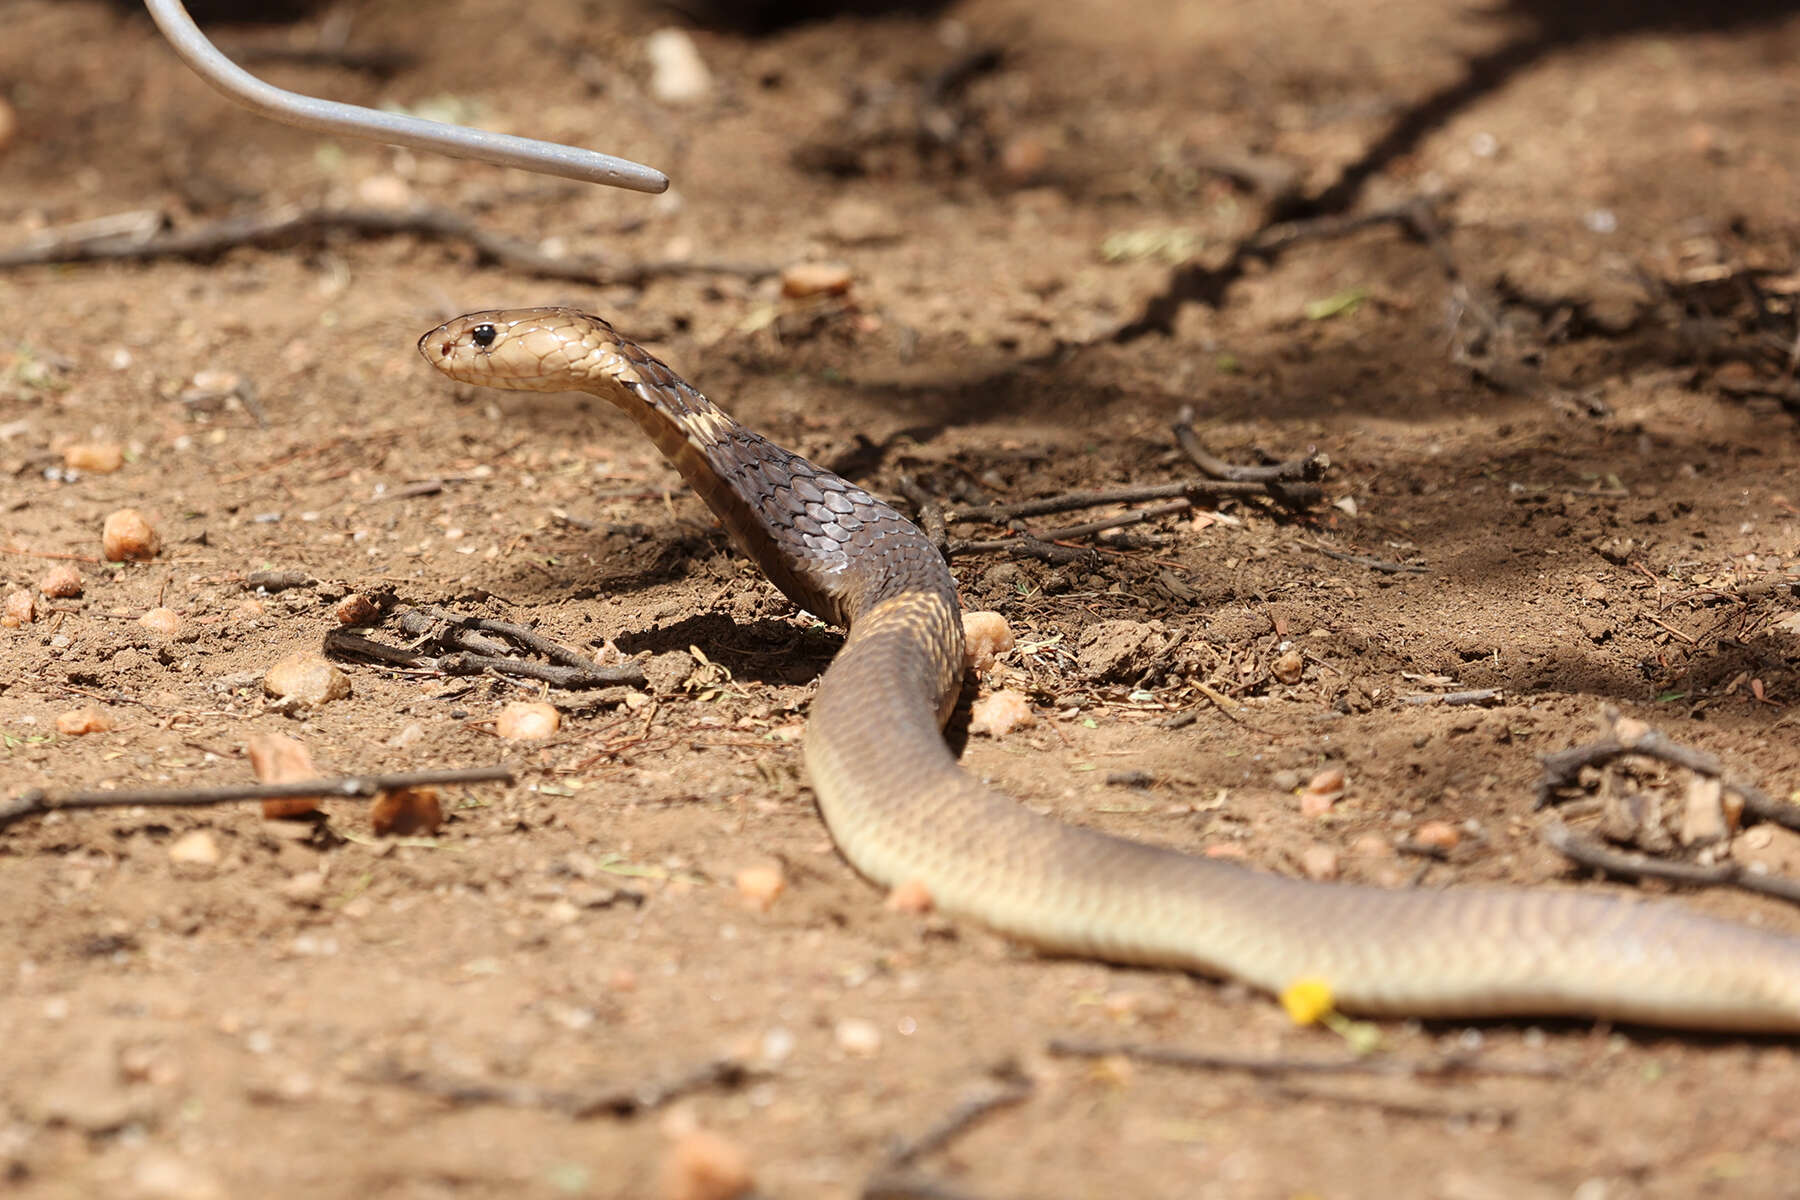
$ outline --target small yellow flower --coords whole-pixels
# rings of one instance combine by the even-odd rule
[[[1322,979],[1315,977],[1304,977],[1294,981],[1281,991],[1279,1000],[1292,1021],[1300,1025],[1318,1024],[1334,1014],[1334,1000],[1330,985]]]

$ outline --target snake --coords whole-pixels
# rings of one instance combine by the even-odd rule
[[[1296,878],[1112,835],[1039,814],[962,770],[943,735],[965,675],[963,626],[955,579],[942,552],[893,506],[741,425],[660,360],[601,318],[565,306],[472,312],[424,334],[418,348],[432,367],[462,383],[536,392],[580,392],[605,400],[631,417],[716,516],[733,541],[795,605],[848,632],[818,683],[803,735],[803,757],[819,810],[843,858],[872,884],[921,896],[948,918],[976,922],[1049,955],[1172,969],[1237,981],[1278,996],[1307,988],[1341,1013],[1370,1017],[1471,1018],[1573,1017],[1701,1030],[1800,1033],[1800,937],[1698,913],[1679,901],[1562,887],[1388,887]]]

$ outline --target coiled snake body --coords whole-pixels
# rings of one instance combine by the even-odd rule
[[[630,414],[722,521],[732,538],[795,603],[850,631],[819,685],[805,734],[805,758],[821,811],[841,852],[863,875],[883,886],[922,885],[940,911],[977,921],[1050,952],[1225,975],[1277,993],[1300,980],[1319,980],[1346,1012],[1419,1016],[1575,1015],[1701,1028],[1800,1032],[1800,939],[1697,915],[1679,905],[1558,890],[1479,889],[1407,890],[1315,883],[1274,876],[1062,824],[1025,809],[959,770],[940,733],[963,674],[963,638],[953,577],[928,539],[891,506],[740,426],[673,371],[597,317],[560,307],[471,313],[424,335],[419,350],[433,366],[460,381],[519,390],[589,392]]]

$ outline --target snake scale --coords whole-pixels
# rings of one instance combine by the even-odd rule
[[[596,317],[564,307],[471,313],[423,335],[419,350],[434,367],[459,381],[515,390],[588,392],[629,413],[719,518],[734,541],[793,602],[850,632],[818,686],[805,733],[805,759],[822,815],[847,861],[878,886],[922,885],[936,907],[1050,952],[1232,977],[1273,993],[1302,980],[1320,980],[1346,1012],[1427,1017],[1586,1016],[1691,1028],[1800,1032],[1800,938],[1701,916],[1678,904],[1573,891],[1490,888],[1390,889],[1285,878],[1063,824],[1018,805],[959,769],[941,734],[963,676],[963,636],[954,581],[941,555],[911,522],[869,493],[745,429],[655,357]]]

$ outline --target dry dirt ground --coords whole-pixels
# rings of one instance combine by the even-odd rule
[[[329,233],[193,259],[28,266],[0,272],[0,584],[28,592],[60,560],[85,586],[0,634],[0,790],[195,787],[250,780],[246,741],[286,732],[332,773],[514,763],[516,783],[445,789],[448,822],[430,838],[376,839],[360,802],[332,802],[323,821],[264,821],[254,806],[54,813],[0,830],[0,1174],[14,1196],[687,1196],[668,1164],[723,1140],[768,1197],[855,1196],[965,1099],[1029,1081],[1024,1098],[904,1166],[917,1196],[1606,1197],[1791,1194],[1800,1175],[1800,1066],[1792,1040],[1686,1036],[1581,1023],[1377,1024],[1384,1053],[1537,1072],[1320,1080],[1052,1056],[1055,1038],[1301,1059],[1351,1055],[1345,1032],[1294,1026],[1267,997],[1176,973],[1044,960],[976,929],[892,911],[832,851],[803,778],[795,733],[836,636],[801,617],[731,553],[712,519],[624,418],[586,398],[459,392],[414,354],[422,330],[471,308],[568,301],[611,316],[755,428],[889,496],[907,475],[955,506],[1189,477],[1169,428],[1187,405],[1205,442],[1235,460],[1327,453],[1326,505],[1298,517],[1246,499],[1158,517],[1068,564],[969,552],[953,562],[968,602],[1005,613],[1022,640],[995,680],[1030,696],[1037,725],[966,745],[967,768],[1060,818],[1276,870],[1433,888],[1476,881],[1613,890],[1542,845],[1538,756],[1594,739],[1609,705],[1708,751],[1780,799],[1800,788],[1794,331],[1800,17],[1769,5],[1713,27],[1677,5],[1560,10],[1399,0],[1043,4],[1004,0],[761,31],[693,26],[713,90],[687,106],[657,99],[643,47],[670,11],[572,0],[420,6],[359,0],[287,27],[214,27],[235,48],[316,45],[349,16],[349,49],[406,51],[397,70],[262,60],[282,85],[589,145],[666,168],[676,189],[655,199],[308,135],[232,108],[179,65],[138,13],[92,2],[5,4],[0,85],[16,123],[0,159],[0,246],[65,237],[74,223],[142,211],[180,230],[274,209],[422,204],[562,256],[601,256],[603,278],[554,280],[486,260],[461,240]],[[567,644],[673,657],[645,695],[565,696],[562,730],[542,744],[500,740],[493,718],[540,687],[344,663],[354,694],[291,716],[262,694],[262,672],[331,629],[335,602],[353,590],[529,624]],[[149,562],[100,562],[101,520],[123,506],[146,512],[164,539]],[[845,263],[849,294],[793,300],[756,267]],[[1681,902],[1800,934],[1800,915],[1776,901],[1714,889]],[[1735,861],[1800,872],[1794,834],[1758,825],[1724,848]],[[1339,767],[1349,790],[1323,817],[1301,813],[1302,784]],[[787,890],[759,912],[733,882],[752,866],[779,868]],[[1685,775],[1641,769],[1614,793],[1681,798]],[[92,442],[125,447],[117,472],[70,469],[65,451]],[[1430,202],[1428,221],[1284,227]],[[56,718],[91,705],[111,730],[66,737]],[[1408,696],[1494,688],[1487,707],[1409,702]],[[246,577],[269,569],[314,581],[264,595]],[[157,605],[179,615],[173,636],[136,624]],[[587,1116],[556,1100],[613,1095]]]

